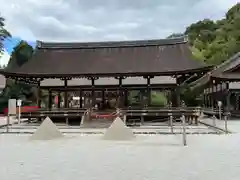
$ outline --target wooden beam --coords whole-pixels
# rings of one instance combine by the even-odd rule
[[[48,109],[51,110],[52,108],[52,91],[53,90],[49,89],[48,98]]]
[[[61,93],[59,91],[58,93],[57,97],[58,95],[58,100],[57,107],[60,108],[61,104]]]
[[[39,81],[37,88],[37,105],[40,109],[41,107],[41,92],[40,83]]]
[[[151,103],[151,88],[150,90],[151,86],[151,78],[149,75],[147,78],[147,104],[145,105],[149,106]]]
[[[79,92],[80,102],[80,108],[82,108],[83,100],[82,101],[83,93],[82,89],[81,88]]]
[[[69,104],[68,99],[68,92],[69,91],[64,91],[64,108],[68,108]],[[68,80],[66,79],[64,79],[64,89],[66,90],[68,87],[67,88],[68,84]]]

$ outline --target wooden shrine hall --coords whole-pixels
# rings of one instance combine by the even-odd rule
[[[187,39],[183,37],[174,39],[147,40],[131,41],[72,43],[37,42],[37,46],[34,54],[31,60],[17,68],[7,69],[0,71],[4,76],[18,81],[23,81],[31,84],[35,84],[38,88],[38,105],[42,111],[54,114],[58,112],[63,112],[61,116],[68,116],[74,110],[75,114],[82,114],[84,109],[97,107],[103,111],[106,109],[115,109],[119,108],[126,109],[132,108],[139,109],[146,109],[157,108],[152,102],[152,91],[159,91],[164,92],[167,98],[167,106],[179,107],[181,103],[180,96],[177,87],[194,75],[197,77],[206,73],[211,68],[194,59],[188,45]],[[49,92],[48,105],[44,107],[41,107],[41,90],[45,89]],[[142,92],[138,96],[138,103],[129,103],[129,93],[134,90]],[[115,99],[116,102],[114,106],[107,106],[109,99]],[[58,103],[54,107],[54,97],[57,93],[58,97]],[[73,98],[78,96],[77,103],[69,103]]]

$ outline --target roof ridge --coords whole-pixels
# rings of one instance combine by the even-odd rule
[[[69,49],[88,48],[94,48],[121,47],[130,47],[149,46],[169,45],[182,44],[189,42],[186,36],[181,36],[183,37],[164,39],[156,39],[146,40],[118,41],[109,41],[89,42],[49,42],[37,41],[37,48],[42,49]]]

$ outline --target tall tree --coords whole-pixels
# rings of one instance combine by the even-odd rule
[[[217,21],[214,21],[210,19],[205,19],[192,24],[187,27],[184,34],[188,36],[191,48],[193,54],[197,59],[206,63],[210,65],[218,65],[228,59],[236,53],[240,51],[240,3],[238,3],[230,9],[226,14],[225,18],[221,19]],[[182,97],[188,105],[195,105],[200,103],[196,101],[204,88],[200,86],[200,87],[193,89],[188,87],[192,84],[181,87],[181,93]]]
[[[216,22],[209,19],[202,20],[192,24],[186,29],[185,34],[188,35],[192,49],[193,54],[198,60],[204,61],[208,64],[213,65],[217,65],[221,63],[236,53],[240,51],[240,3],[238,3],[230,9],[226,14],[226,18],[216,21]]]
[[[226,19],[230,21],[234,20],[235,19],[240,17],[240,13],[239,15],[240,11],[240,3],[238,3],[230,9],[229,10],[226,14]]]
[[[0,52],[4,51],[3,50],[3,42],[6,37],[10,37],[11,35],[5,28],[5,19],[2,17],[0,17]]]
[[[9,79],[6,81],[6,85],[1,95],[0,96],[0,111],[4,110],[2,109],[6,107],[7,107],[8,99],[12,98],[16,99],[20,99],[23,100],[23,104],[31,104],[31,102],[35,102],[36,100],[36,92],[34,87],[28,84],[23,83],[13,80]],[[19,67],[21,66],[29,60],[30,60],[34,51],[34,50],[27,42],[23,41],[21,41],[18,46],[15,47],[7,66],[6,69],[11,68]]]
[[[203,42],[203,43],[207,43],[215,38],[215,33],[214,33],[217,28],[217,26],[214,21],[213,21],[209,19],[205,19],[201,21],[199,21],[196,23],[191,24],[186,30],[185,33],[186,34],[189,36],[190,42],[191,43],[193,44],[194,40],[199,40]]]

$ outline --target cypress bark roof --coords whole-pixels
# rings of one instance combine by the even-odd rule
[[[6,78],[2,75],[0,75],[0,89],[4,89],[6,85]]]
[[[187,72],[200,71],[198,70],[205,67],[205,65],[193,59],[193,57],[185,38],[178,38],[176,39],[148,40],[144,41],[132,41],[110,42],[71,43],[64,43],[42,42],[38,41],[38,45],[32,60],[24,64],[21,68],[9,69],[4,73],[10,73],[22,75],[42,76],[46,77],[47,76],[87,76],[96,75],[101,76],[124,75],[134,76],[135,75],[170,75],[179,74]]]
[[[208,83],[212,78],[226,80],[224,81],[230,80],[234,80],[232,81],[239,80],[240,80],[240,72],[237,71],[239,71],[240,63],[240,52],[238,53],[237,53],[224,62],[218,66],[215,67],[212,71],[207,73],[201,78],[192,83],[192,88],[194,89],[200,86],[202,86]]]

